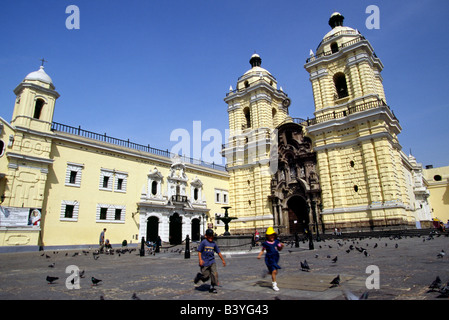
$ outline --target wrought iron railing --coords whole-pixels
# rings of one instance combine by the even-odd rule
[[[328,56],[337,53],[343,48],[350,46],[363,40],[365,40],[365,37],[361,35],[360,35],[356,38],[341,44],[338,49],[340,50],[337,51],[328,50],[330,51],[324,51],[320,53],[310,57],[306,59],[306,63],[316,60],[324,56]]]
[[[226,96],[230,96],[228,95],[233,94],[240,92],[242,92],[248,89],[250,86],[246,87],[243,87],[239,89],[239,88],[233,90],[226,93]],[[260,81],[266,82],[266,83],[271,86],[273,85],[264,78],[260,78],[257,82],[252,83],[252,86],[254,86],[254,84],[259,84]],[[287,98],[288,96],[288,94],[283,91],[279,89],[276,89],[275,91],[281,94],[284,94]],[[240,78],[239,79],[240,81]]]
[[[131,141],[129,139],[125,140],[112,137],[108,136],[106,133],[102,134],[93,132],[87,130],[81,129],[81,126],[75,127],[69,126],[61,123],[53,122],[51,129],[53,131],[66,133],[83,137],[90,139],[107,143],[148,153],[168,158],[172,158],[177,155],[168,151],[169,150],[163,150],[151,147],[149,144],[147,145],[138,144]],[[226,171],[225,166],[219,165],[212,163],[184,156],[179,156],[182,161],[186,163],[197,165],[213,169],[222,171]]]
[[[349,106],[346,110],[342,110],[337,112],[334,111],[311,119],[308,119],[304,122],[300,124],[309,126],[313,125],[331,120],[336,119],[342,118],[351,114],[352,114],[379,107],[386,107],[391,111],[393,116],[396,121],[397,119],[390,107],[386,104],[384,100],[381,99],[367,102],[353,106]]]

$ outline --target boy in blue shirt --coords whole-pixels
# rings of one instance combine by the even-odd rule
[[[196,284],[201,280],[204,282],[211,278],[211,285],[209,291],[211,293],[218,293],[214,286],[218,285],[218,276],[217,269],[214,256],[215,252],[216,252],[222,261],[224,267],[226,263],[223,257],[217,244],[213,241],[214,233],[210,228],[206,230],[205,238],[200,244],[197,249],[198,253],[199,261],[201,272],[196,275],[194,282]]]

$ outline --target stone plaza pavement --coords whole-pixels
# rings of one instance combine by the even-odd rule
[[[334,239],[314,243],[315,249],[310,251],[307,243],[301,243],[299,248],[288,244],[281,253],[278,280],[279,292],[272,291],[270,276],[262,277],[266,269],[263,259],[256,259],[260,246],[246,253],[223,252],[227,264],[225,268],[217,256],[217,261],[220,285],[216,294],[208,292],[209,284],[193,284],[193,278],[199,270],[197,253],[192,250],[189,259],[185,259],[181,247],[162,249],[159,254],[140,257],[139,250],[115,255],[99,254],[95,260],[93,253],[96,249],[29,252],[0,254],[0,300],[132,300],[133,294],[142,300],[326,300],[345,300],[344,290],[359,296],[368,290],[368,300],[441,300],[436,292],[427,292],[432,282],[438,275],[445,285],[449,280],[449,238],[443,235],[431,237],[427,236],[394,238]],[[73,274],[65,269],[69,266],[84,272],[84,278],[79,279],[79,289],[67,289],[66,279],[73,280]],[[375,275],[368,266],[378,267],[379,289],[366,289],[367,278]],[[306,260],[310,264],[310,272],[301,271],[300,262]],[[339,274],[341,281],[339,286],[330,289],[330,283]],[[47,284],[46,276],[60,277],[52,284]],[[92,286],[91,276],[102,280],[98,285]],[[366,249],[367,254],[357,251],[355,247]],[[437,256],[443,249],[447,254],[441,258]],[[372,285],[376,283],[371,277],[368,282]],[[337,256],[337,262],[331,261]]]

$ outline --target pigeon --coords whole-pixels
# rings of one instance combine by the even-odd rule
[[[132,300],[142,300],[135,294],[137,293],[133,293],[132,298]]]
[[[347,290],[345,290],[343,291],[346,300],[367,300],[368,296],[368,292],[366,291],[359,297],[355,296],[354,294]]]
[[[398,244],[396,242],[395,247],[396,248],[398,248]]]
[[[60,278],[56,277],[47,276],[46,279],[47,280],[49,284],[54,284],[52,283]]]
[[[339,275],[333,279],[330,283],[331,284],[330,288],[332,288],[338,286],[340,283],[340,279]]]
[[[439,290],[440,294],[440,295],[436,297],[439,298],[449,298],[449,280],[448,282],[443,288]]]
[[[438,275],[434,281],[433,281],[429,287],[430,290],[427,292],[437,291],[435,290],[440,289],[441,285],[441,280],[439,276]]]
[[[369,256],[368,252],[365,250],[364,249],[364,254],[366,257]]]
[[[378,244],[376,242],[373,248],[377,248]]]
[[[79,277],[81,278],[85,278],[84,277],[85,270],[83,270],[79,273]]]
[[[303,264],[303,262],[300,262],[302,272],[303,271],[309,272],[310,270],[310,268],[306,260],[305,259]]]
[[[91,280],[93,285],[96,285],[101,281],[103,280],[97,279],[95,277],[91,277]]]
[[[439,258],[443,258],[443,257],[445,254],[444,250],[440,250],[442,251],[436,256]]]
[[[53,263],[48,266],[48,267],[53,268],[55,267],[55,263],[53,261]]]
[[[94,260],[98,260],[99,259],[99,255],[94,255]]]
[[[336,263],[338,259],[337,255],[333,260],[332,258],[332,262],[335,263]]]

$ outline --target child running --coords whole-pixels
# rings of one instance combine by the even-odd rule
[[[271,274],[272,280],[272,287],[274,291],[279,291],[276,280],[277,270],[282,268],[278,265],[279,259],[279,252],[283,249],[284,245],[276,238],[276,234],[273,228],[269,227],[266,232],[266,241],[262,243],[262,249],[257,258],[260,259],[264,251],[266,250],[265,258],[265,262],[268,269],[268,274]]]
[[[211,285],[209,291],[211,293],[217,293],[215,286],[218,285],[218,276],[217,269],[215,261],[214,253],[216,252],[222,261],[224,267],[226,263],[223,257],[217,244],[213,241],[214,237],[214,233],[212,229],[207,229],[206,231],[205,238],[200,244],[197,249],[198,253],[199,261],[201,272],[196,275],[194,282],[196,284],[201,280],[204,282],[211,278]]]

